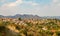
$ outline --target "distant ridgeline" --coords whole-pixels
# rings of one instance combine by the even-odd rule
[[[36,15],[29,15],[25,14],[23,15],[17,14],[13,16],[6,16],[0,15],[0,18],[20,18],[25,19],[23,18],[32,19],[60,19],[60,16],[41,16],[43,17]]]

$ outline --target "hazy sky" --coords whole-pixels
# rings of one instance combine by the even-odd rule
[[[42,16],[60,16],[60,0],[0,0],[0,15],[9,15],[22,14],[30,14]]]

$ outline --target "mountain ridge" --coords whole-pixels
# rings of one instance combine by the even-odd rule
[[[37,15],[31,15],[23,14],[25,15],[17,14],[13,16],[8,16],[0,15],[0,18],[21,18],[25,19],[23,18],[32,19],[38,19],[42,18]]]
[[[60,16],[43,16],[43,17],[36,15],[30,15],[26,14],[20,15],[22,14],[17,14],[13,16],[8,16],[0,15],[0,18],[20,18],[25,19],[23,18],[32,19],[60,19]]]

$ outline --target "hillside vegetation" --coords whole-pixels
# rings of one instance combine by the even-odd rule
[[[0,18],[0,36],[60,36],[60,20],[58,19],[38,19],[40,20],[36,19],[23,19],[19,18],[15,19],[9,18]]]

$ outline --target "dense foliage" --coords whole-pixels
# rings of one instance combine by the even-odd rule
[[[4,20],[0,19],[0,36],[60,36],[60,20],[56,19],[39,19],[41,20],[35,19],[24,19],[24,20],[20,18],[16,19],[12,19],[8,18],[10,20],[7,20],[7,17],[6,19],[2,19]]]

